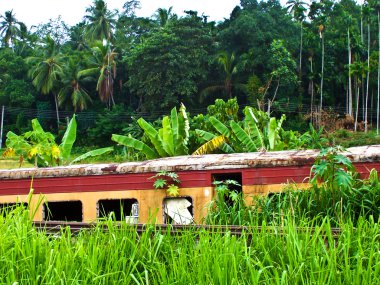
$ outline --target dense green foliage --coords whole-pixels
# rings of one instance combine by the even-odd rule
[[[264,111],[272,111],[274,116],[285,113],[289,120],[301,127],[304,119],[296,113],[310,113],[312,122],[323,126],[323,118],[315,117],[317,105],[324,108],[330,106],[340,114],[347,113],[355,123],[355,129],[369,129],[369,124],[376,125],[378,90],[379,52],[378,7],[377,2],[369,1],[361,5],[352,0],[312,2],[308,5],[300,1],[289,0],[284,8],[277,0],[261,1],[243,1],[231,11],[230,17],[217,23],[208,21],[206,16],[201,16],[195,11],[188,11],[181,17],[172,13],[171,9],[159,8],[155,17],[147,18],[137,17],[135,11],[139,6],[139,0],[127,1],[121,11],[109,11],[106,0],[95,0],[86,10],[83,21],[72,27],[67,26],[60,18],[51,20],[31,30],[27,29],[11,10],[0,16],[0,104],[6,107],[5,130],[24,130],[27,126],[27,119],[38,117],[41,124],[52,132],[56,132],[64,118],[71,117],[73,112],[82,114],[83,120],[78,115],[78,128],[90,135],[92,144],[105,145],[113,133],[118,133],[133,121],[130,117],[143,117],[147,120],[153,121],[182,102],[194,114],[201,113],[200,104],[206,106],[214,102],[216,98],[226,99],[236,97],[239,105],[249,105]],[[107,118],[107,112],[116,114]]]
[[[145,234],[137,236],[134,226],[123,223],[116,225],[110,221],[106,222],[108,230],[104,231],[104,222],[90,230],[85,230],[75,235],[67,228],[62,230],[60,234],[50,235],[33,228],[27,213],[20,207],[13,210],[7,209],[3,210],[0,216],[0,282],[8,284],[62,283],[99,284],[171,284],[175,283],[188,284],[373,284],[379,284],[380,256],[380,244],[378,240],[380,229],[379,224],[371,220],[359,219],[356,226],[349,222],[341,224],[341,232],[336,241],[331,233],[331,226],[326,218],[319,225],[312,221],[298,220],[296,224],[290,216],[285,216],[281,224],[265,225],[258,231],[255,222],[250,223],[253,227],[240,237],[197,229],[190,229],[179,235],[156,231],[148,225]],[[315,226],[314,230],[309,226]]]
[[[350,161],[347,157],[340,154],[341,148],[331,148],[322,149],[311,170],[310,182],[311,186],[305,189],[299,189],[296,184],[289,184],[279,193],[272,193],[262,196],[243,197],[242,192],[235,187],[236,181],[216,181],[216,190],[217,196],[210,208],[209,214],[206,219],[207,223],[248,225],[254,220],[261,224],[280,224],[290,216],[296,220],[304,220],[313,221],[318,224],[327,219],[333,226],[338,227],[348,221],[355,225],[361,219],[373,219],[377,222],[380,218],[380,180],[376,170],[372,169],[368,178],[362,180]],[[246,202],[253,201],[252,206],[247,206]]]

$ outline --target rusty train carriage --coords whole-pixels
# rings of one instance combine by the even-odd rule
[[[164,223],[173,218],[173,211],[168,208],[180,204],[178,212],[190,214],[194,223],[201,223],[209,204],[215,196],[214,180],[235,179],[242,185],[242,191],[247,204],[250,204],[254,195],[262,195],[281,191],[285,183],[292,182],[296,183],[301,187],[307,186],[311,167],[318,154],[315,150],[225,154],[174,157],[138,162],[115,164],[78,165],[47,168],[31,168],[0,171],[0,206],[6,206],[18,203],[30,203],[31,209],[35,209],[34,221],[51,220],[62,220],[91,222],[111,212],[119,212],[123,208],[127,221],[142,223],[151,222]],[[349,148],[345,153],[351,160],[362,177],[367,176],[372,168],[380,169],[380,145]],[[155,190],[151,177],[163,170],[177,173],[181,181],[179,198],[168,197],[165,190]],[[34,190],[33,195],[29,196],[31,186]],[[183,220],[185,224],[190,220]]]

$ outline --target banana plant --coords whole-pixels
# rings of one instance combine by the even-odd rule
[[[252,108],[246,108],[244,112],[245,114],[245,119],[239,123],[231,120],[228,125],[221,122],[212,116],[208,119],[218,134],[213,134],[200,130],[196,130],[196,134],[201,138],[207,142],[196,150],[193,154],[197,155],[200,154],[210,153],[218,149],[228,153],[233,152],[253,152],[263,150],[278,150],[282,149],[284,144],[281,141],[280,132],[282,129],[282,124],[285,119],[285,115],[283,115],[279,121],[275,118],[270,118],[268,122],[263,129],[260,129],[258,120],[255,115]]]
[[[178,113],[175,107],[171,111],[170,116],[164,116],[162,120],[162,128],[157,130],[149,123],[142,118],[138,119],[137,122],[143,130],[145,135],[150,140],[150,145],[147,144],[140,140],[134,138],[130,135],[127,136],[115,134],[112,135],[112,140],[119,144],[141,151],[146,157],[148,159],[152,159],[162,157],[176,156],[188,154],[189,132],[190,128],[185,106],[182,103]]]
[[[6,141],[7,149],[4,153],[8,156],[13,156],[18,155],[20,158],[20,166],[25,158],[36,166],[43,167],[59,165],[65,164],[69,164],[71,157],[72,148],[76,140],[77,126],[75,114],[70,121],[59,146],[55,141],[54,135],[49,132],[45,132],[37,119],[32,119],[32,130],[21,135],[18,135],[10,131],[7,134],[7,139]],[[82,160],[86,158],[100,155],[114,150],[112,147],[108,148],[94,150],[80,156],[73,160],[70,164]]]
[[[76,127],[75,114],[69,124],[64,135],[61,143],[59,146],[56,144],[54,136],[49,132],[45,132],[37,119],[32,119],[32,130],[21,135],[17,135],[10,130],[7,134],[6,144],[8,149],[7,153],[11,155],[20,155],[20,165],[25,157],[31,162],[34,162],[35,166],[42,166],[42,167],[58,165],[69,159],[69,158],[73,144],[76,138]]]

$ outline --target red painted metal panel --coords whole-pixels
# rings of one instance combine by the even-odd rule
[[[83,192],[112,191],[131,190],[149,190],[154,189],[153,184],[155,179],[149,179],[156,173],[145,173],[141,174],[131,174],[109,175],[90,176],[70,177],[38,178],[33,181],[34,194],[37,194]],[[188,172],[178,173],[181,181],[181,187],[187,188],[192,187],[202,187],[211,185],[211,179],[209,173],[206,171],[190,171]],[[31,179],[25,179],[21,180],[4,180],[0,182],[0,195],[24,195],[28,194],[31,186]]]
[[[300,183],[307,182],[306,178],[310,175],[310,166],[302,166],[300,167],[283,167],[265,168],[249,169],[244,173],[243,180],[243,185],[257,185],[280,184],[290,182]]]
[[[380,163],[376,163],[372,162],[374,163],[355,163],[354,165],[356,169],[357,172],[360,173],[361,178],[368,178],[369,174],[371,170],[372,169],[376,169],[379,173],[380,171]]]
[[[34,179],[33,185],[31,185],[31,179],[11,180],[4,180],[0,181],[0,195],[24,195],[28,194],[31,186],[36,194],[84,192],[110,191],[133,190],[150,190],[154,189],[153,185],[154,179],[150,179],[156,173],[133,173],[129,174],[116,174],[85,176],[68,177],[40,178]],[[232,169],[226,169],[194,171],[182,171],[178,172],[181,183],[180,187],[187,188],[208,187],[212,186],[212,175],[223,173],[242,173],[242,185],[256,185],[279,184],[290,182],[300,183],[309,181],[306,179],[310,174],[310,164],[303,166],[293,166],[264,168]],[[363,178],[368,177],[370,170],[375,167],[380,172],[380,163],[359,163],[354,165]]]

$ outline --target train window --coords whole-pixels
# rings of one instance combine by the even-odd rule
[[[234,181],[234,183],[227,183],[227,185],[230,191],[234,191],[241,195],[242,191],[242,174],[243,173],[240,172],[236,173],[216,173],[212,174],[212,179],[213,183],[217,181],[219,182],[223,182]],[[224,198],[226,202],[230,205],[234,204],[229,195],[225,195]]]
[[[185,225],[193,223],[193,202],[191,197],[187,196],[185,197],[175,197],[165,198],[163,201],[163,219],[165,224],[183,224]]]
[[[6,216],[6,214],[11,212],[11,211],[16,209],[17,207],[21,207],[25,209],[27,208],[28,204],[29,203],[0,203],[0,215]]]
[[[43,207],[43,219],[46,221],[72,221],[79,222],[83,221],[82,201],[51,201],[44,204]]]
[[[99,200],[97,205],[98,217],[101,218],[107,218],[111,215],[114,220],[119,221],[125,220],[131,223],[138,223],[139,210],[138,203],[137,199],[105,199],[103,200]]]

